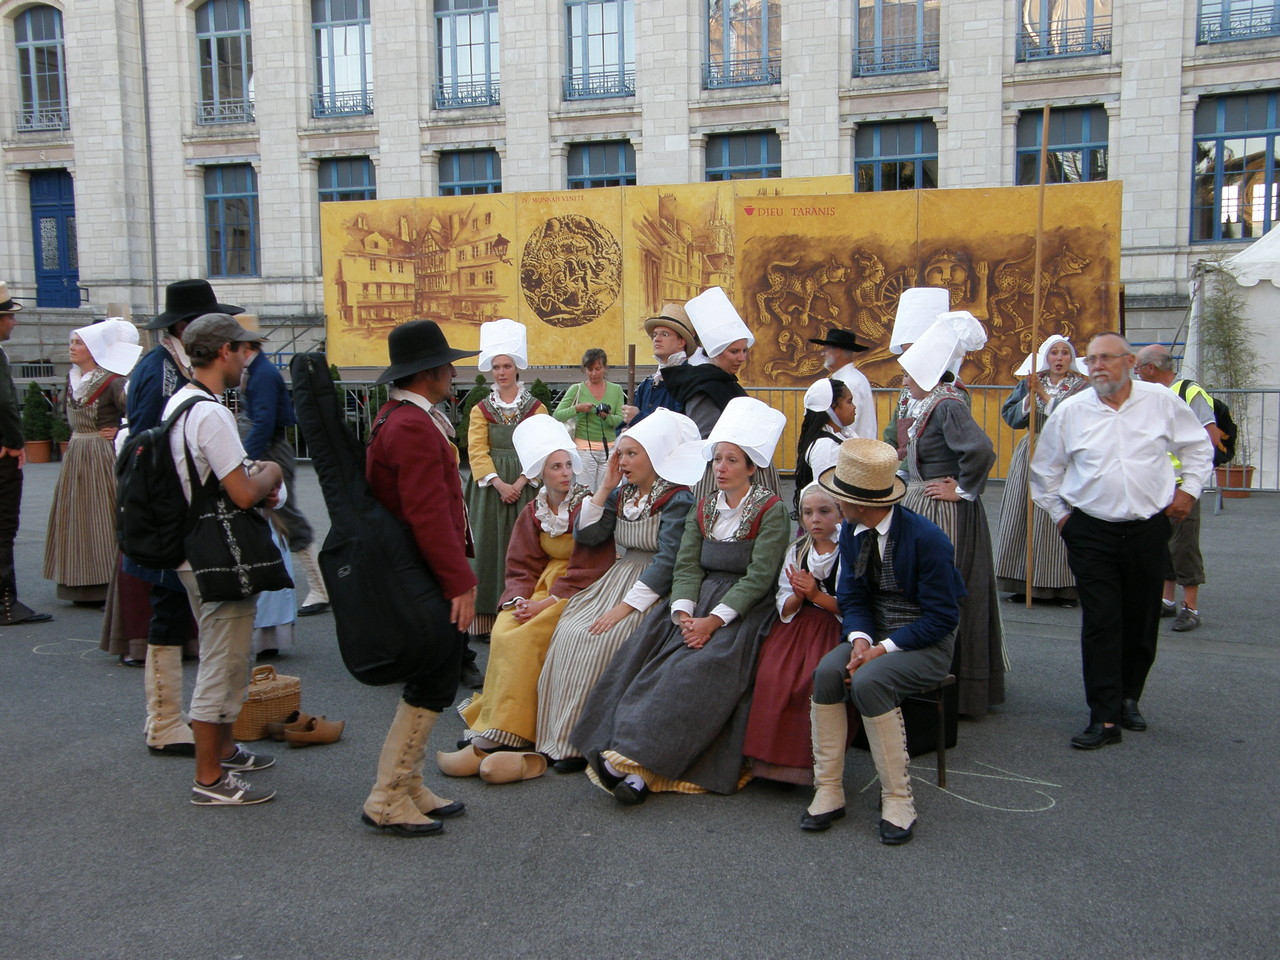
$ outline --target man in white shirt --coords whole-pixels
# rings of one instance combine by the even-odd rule
[[[854,362],[855,353],[866,351],[869,346],[859,344],[853,332],[832,328],[824,338],[810,338],[810,342],[823,348],[824,366],[832,378],[843,382],[850,388],[855,406],[855,418],[853,424],[845,427],[843,435],[847,438],[857,437],[876,439],[878,432],[878,422],[871,386],[866,376],[857,369]]]
[[[233,414],[217,400],[240,382],[243,367],[251,357],[245,344],[263,339],[261,335],[244,329],[228,314],[212,313],[194,319],[182,333],[182,344],[192,364],[195,379],[170,396],[161,418],[166,418],[191,397],[205,397],[214,402],[195,403],[169,433],[170,448],[185,495],[190,502],[193,483],[205,483],[212,472],[235,505],[245,509],[261,503],[273,508],[281,497],[282,474],[278,463],[247,460]],[[257,596],[237,601],[203,601],[191,566],[185,562],[177,569],[199,624],[200,662],[189,711],[195,748],[196,772],[191,801],[198,805],[246,805],[271,800],[275,791],[255,789],[237,775],[242,771],[263,769],[275,763],[271,756],[253,754],[233,741],[232,728],[244,701],[250,676],[252,633]],[[186,457],[189,448],[198,476],[189,478]]]
[[[1067,547],[1069,564],[1079,588],[1082,619],[1081,638],[1084,681],[1091,724],[1070,742],[1078,749],[1093,749],[1121,742],[1121,727],[1135,731],[1147,729],[1137,705],[1155,656],[1166,551],[1171,521],[1185,520],[1207,481],[1212,460],[1207,434],[1187,405],[1165,387],[1132,380],[1136,361],[1129,343],[1119,334],[1103,333],[1090,340],[1085,360],[1094,389],[1067,398],[1054,409],[1041,435],[1031,466],[1032,498],[1056,520]],[[1182,462],[1182,485],[1177,486],[1169,453]]]

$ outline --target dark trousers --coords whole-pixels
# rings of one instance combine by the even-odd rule
[[[1162,512],[1145,520],[1113,522],[1097,519],[1077,509],[1072,512],[1062,530],[1071,570],[1077,581],[1082,620],[1081,636],[1083,679],[1092,722],[1119,723],[1122,699],[1140,700],[1149,670],[1155,659],[1167,545],[1170,534],[1170,520]]]
[[[467,647],[467,634],[454,630],[455,641],[446,655],[428,670],[408,681],[405,686],[403,699],[409,706],[442,712],[452,704],[457,692],[460,668],[464,651]]]
[[[14,544],[18,530],[23,481],[23,473],[18,467],[17,457],[5,456],[0,458],[0,620],[6,623],[18,621],[31,614],[31,610],[18,602],[14,556]]]
[[[159,583],[150,586],[150,599],[152,612],[147,639],[149,645],[182,647],[191,637],[191,623],[192,609],[186,590],[177,591]]]
[[[299,506],[295,482],[296,472],[296,454],[284,430],[277,430],[264,455],[264,459],[275,462],[280,466],[288,494],[285,504],[275,510],[275,519],[284,525],[286,542],[291,553],[305,550],[314,540],[313,528]]]

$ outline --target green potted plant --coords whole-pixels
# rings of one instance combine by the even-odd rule
[[[1246,298],[1224,255],[1220,254],[1201,266],[1204,273],[1200,315],[1197,332],[1201,384],[1211,393],[1223,390],[1250,390],[1257,386],[1261,370],[1261,362],[1255,346],[1256,337],[1248,311]],[[1251,446],[1251,410],[1248,396],[1239,394],[1228,394],[1220,398],[1229,404],[1238,427],[1235,462],[1216,466],[1217,482],[1225,497],[1246,497],[1252,484],[1254,469]]]
[[[51,430],[51,438],[53,442],[57,444],[59,453],[59,460],[63,459],[72,433],[70,426],[66,420],[62,417],[57,417],[52,419]]]
[[[31,381],[25,393],[22,409],[22,423],[27,461],[33,463],[46,463],[51,461],[52,435],[52,412],[50,402],[36,382]]]

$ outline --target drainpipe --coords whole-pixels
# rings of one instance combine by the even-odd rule
[[[149,86],[149,76],[144,7],[143,0],[137,0],[138,30],[142,71],[142,98],[144,114],[144,148],[148,205],[149,252],[150,260],[152,294],[151,313],[152,317],[160,312],[160,297],[158,271],[158,249],[156,219],[156,189],[153,162],[152,133],[152,121]]]

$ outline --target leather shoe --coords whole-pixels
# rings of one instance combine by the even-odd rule
[[[605,790],[612,792],[617,785],[622,781],[622,777],[616,776],[610,773],[606,767],[603,756],[597,755],[595,759],[588,762],[599,781]]]
[[[473,662],[467,662],[462,664],[460,671],[460,684],[471,689],[476,690],[482,689],[484,684],[484,675]]]
[[[806,812],[802,817],[800,823],[800,828],[805,831],[820,832],[829,829],[832,824],[846,815],[846,808],[842,806],[834,810],[815,815]]]
[[[35,612],[19,620],[13,621],[11,625],[40,623],[52,621],[54,619],[51,614],[43,612]]]
[[[1108,727],[1099,721],[1090,724],[1084,731],[1071,739],[1071,746],[1078,749],[1091,750],[1122,742],[1122,735],[1120,727],[1116,725]]]
[[[122,656],[120,659],[120,663],[124,666],[145,668],[145,659],[135,658]]]
[[[899,845],[907,843],[912,839],[915,821],[906,827],[900,827],[882,818],[879,823],[879,838],[881,843],[888,845]]]
[[[1134,699],[1123,699],[1122,704],[1120,726],[1127,730],[1138,732],[1147,730],[1148,725],[1138,708],[1138,702]]]
[[[164,745],[159,747],[148,745],[149,752],[156,755],[187,757],[195,757],[195,748],[194,743],[186,742],[177,742]]]
[[[643,803],[647,798],[650,792],[649,788],[644,783],[637,787],[623,779],[614,787],[612,792],[616,800],[625,805],[638,805]]]
[[[379,824],[366,814],[362,812],[361,817],[362,822],[378,830],[393,833],[400,836],[409,837],[418,837],[439,834],[443,832],[443,824],[436,821],[421,824],[413,823],[401,823]]]
[[[298,616],[304,617],[322,614],[330,611],[331,605],[327,602],[318,602],[316,603],[306,604],[298,609]]]
[[[580,772],[586,769],[587,765],[586,759],[581,757],[572,757],[554,761],[552,766],[556,773],[563,774],[568,774]]]
[[[435,819],[443,819],[463,815],[465,812],[465,803],[461,801],[455,801],[450,803],[426,812],[426,816]]]

